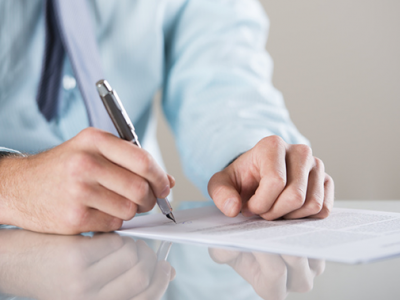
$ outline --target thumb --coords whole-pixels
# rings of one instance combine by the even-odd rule
[[[236,188],[234,183],[231,179],[227,171],[225,170],[215,174],[210,180],[208,186],[208,191],[210,196],[213,200],[215,204],[226,216],[230,217],[234,217],[238,215],[242,207],[242,203],[241,198]]]
[[[170,188],[173,188],[174,187],[176,182],[174,177],[172,175],[168,174],[167,173],[168,180],[169,178]]]

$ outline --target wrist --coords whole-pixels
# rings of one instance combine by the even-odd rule
[[[3,151],[0,156],[0,224],[5,225],[17,225],[13,223],[12,212],[12,203],[16,201],[17,195],[16,191],[20,188],[17,180],[16,179],[21,168],[18,167],[20,159],[23,159],[22,154],[8,152],[5,155]]]

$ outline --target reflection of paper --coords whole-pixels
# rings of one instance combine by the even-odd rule
[[[315,258],[351,263],[364,262],[389,256],[400,254],[400,214],[372,211],[348,209],[334,209],[329,217],[323,220],[310,219],[292,220],[266,221],[258,217],[247,218],[240,215],[235,218],[227,218],[214,206],[173,212],[178,224],[168,220],[161,214],[138,217],[129,222],[125,222],[123,228],[118,232],[141,237],[185,242],[191,242],[233,247]]]

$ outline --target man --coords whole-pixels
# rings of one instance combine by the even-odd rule
[[[323,163],[313,156],[305,138],[300,135],[290,120],[281,95],[271,84],[272,61],[264,49],[268,25],[261,6],[256,1],[214,0],[184,0],[88,1],[88,17],[79,17],[85,8],[76,9],[76,16],[68,5],[81,5],[82,1],[2,0],[0,4],[0,143],[3,153],[10,153],[11,149],[30,154],[25,157],[9,154],[0,159],[0,224],[11,224],[35,231],[68,234],[90,231],[111,231],[119,228],[123,220],[130,220],[136,213],[149,211],[155,205],[156,197],[167,197],[175,180],[163,171],[154,133],[154,121],[151,112],[151,102],[158,89],[163,88],[163,109],[174,132],[187,175],[202,190],[209,193],[218,208],[228,217],[257,214],[268,220],[280,218],[326,217],[333,205],[333,181],[325,172]],[[88,87],[82,74],[82,66],[92,59],[84,50],[77,54],[73,50],[74,42],[81,40],[80,34],[87,39],[94,38],[105,77],[118,92],[137,130],[147,152],[102,130],[88,127],[98,120],[91,115],[91,103],[101,102],[85,92]],[[54,110],[48,115],[43,107],[43,89],[57,87],[48,83],[46,60],[49,54],[59,53],[51,40],[60,36],[65,53],[62,57],[61,86],[49,105]],[[92,35],[87,34],[89,27],[93,25]],[[71,33],[74,26],[80,29]]]

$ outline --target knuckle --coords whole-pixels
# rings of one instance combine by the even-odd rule
[[[142,171],[144,174],[148,174],[152,172],[154,167],[154,162],[152,156],[147,151],[143,150],[139,156],[138,161],[140,168],[141,166]]]
[[[284,174],[281,172],[276,172],[269,180],[271,185],[273,189],[276,189],[281,191],[286,187],[287,181],[285,174]]]
[[[91,192],[91,188],[87,185],[83,183],[79,183],[79,182],[70,186],[70,193],[72,197],[70,202],[74,202],[79,204],[79,201],[82,199],[86,199],[89,197],[90,197]]]
[[[154,197],[150,198],[152,199],[147,199],[145,205],[144,205],[139,208],[139,212],[142,213],[148,212],[149,211],[154,207],[156,202],[156,198]]]
[[[138,274],[142,274],[145,276],[139,276],[135,278],[138,290],[141,291],[145,290],[149,285],[151,281],[146,271],[142,265],[136,267],[139,269],[137,270]]]
[[[86,136],[87,134],[87,138],[101,138],[106,132],[94,127],[89,127],[83,130],[83,131]]]
[[[276,135],[272,135],[272,136],[265,137],[263,141],[265,141],[270,147],[277,148],[284,146],[285,146],[286,143],[280,136]]]
[[[100,130],[94,127],[90,127],[86,128],[80,132],[84,135],[87,135],[92,136],[92,135],[97,133],[101,131]]]
[[[75,232],[81,232],[83,228],[87,223],[88,222],[89,212],[87,209],[83,208],[79,208],[70,211],[67,216],[67,224],[70,229]]]
[[[302,190],[298,188],[293,191],[292,192],[290,195],[288,200],[292,208],[298,208],[302,207],[305,201],[305,194]]]
[[[293,151],[297,153],[298,155],[304,159],[308,159],[312,157],[312,151],[310,147],[304,144],[293,145]]]
[[[124,220],[126,221],[131,219],[136,215],[137,209],[137,205],[131,201],[129,200],[127,200],[128,202],[126,206],[125,212],[125,216]]]
[[[80,132],[77,136],[76,142],[77,141],[80,145],[84,145],[87,147],[95,146],[103,142],[106,138],[106,137],[110,135],[109,133],[99,129],[92,127],[88,127]]]
[[[70,157],[67,162],[67,169],[70,173],[70,174],[74,176],[93,171],[98,167],[96,160],[89,154],[85,152],[77,152],[70,156]]]
[[[249,201],[248,204],[249,209],[252,213],[260,215],[261,214],[268,212],[268,210],[271,208],[267,206],[264,202],[265,201],[259,201],[253,197],[250,199],[253,201]]]
[[[263,219],[264,219],[268,221],[272,221],[280,217],[275,215],[276,214],[271,214],[268,212],[260,215]]]
[[[77,136],[80,142],[89,142],[99,133],[99,129],[97,129],[93,127],[89,127],[84,129],[77,135]]]
[[[327,218],[329,216],[330,212],[331,209],[328,207],[324,205],[320,212],[317,214],[316,218],[323,219]]]
[[[307,208],[311,215],[319,213],[322,209],[323,207],[322,198],[316,195],[312,197],[307,205]]]
[[[145,180],[143,179],[139,179],[138,181],[137,179],[136,185],[135,192],[138,198],[141,200],[145,198],[146,198],[149,193],[150,189],[149,183]]]
[[[127,248],[126,255],[123,256],[124,260],[124,265],[127,269],[131,269],[135,267],[135,266],[138,262],[139,259],[137,255],[131,255],[135,253],[136,253],[137,249],[135,244],[132,245],[134,246],[128,246]]]
[[[119,229],[119,227],[120,229],[123,223],[123,220],[118,218],[114,218],[114,219],[110,221],[109,228],[107,231],[114,231]]]

